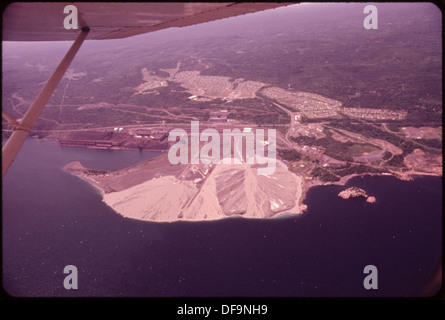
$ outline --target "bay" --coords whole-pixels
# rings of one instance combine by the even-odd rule
[[[3,181],[2,201],[3,287],[9,295],[32,297],[182,297],[186,296],[203,297],[209,296],[258,297],[404,297],[421,295],[432,280],[442,261],[442,179],[437,177],[419,177],[411,181],[402,181],[386,176],[368,176],[352,178],[346,186],[321,186],[310,189],[307,196],[308,211],[301,215],[267,220],[232,218],[216,221],[161,223],[133,220],[120,216],[102,202],[100,193],[87,183],[60,168],[72,161],[80,161],[84,166],[100,170],[116,170],[148,159],[160,153],[114,150],[101,150],[60,147],[53,142],[28,139]],[[343,200],[336,195],[349,186],[359,186],[378,199],[373,205],[362,199]],[[366,265],[375,265],[378,270],[378,290],[366,290],[363,286],[364,275],[363,270]],[[62,284],[66,275],[62,272],[66,265],[75,265],[78,269],[78,290],[66,290]]]

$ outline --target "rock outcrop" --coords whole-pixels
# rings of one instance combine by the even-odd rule
[[[367,202],[372,203],[376,202],[376,198],[367,194],[366,191],[360,188],[356,187],[351,187],[347,189],[342,191],[337,195],[343,199],[345,199],[363,197],[365,198]]]

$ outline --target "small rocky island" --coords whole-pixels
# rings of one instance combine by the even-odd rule
[[[351,187],[347,189],[340,192],[340,193],[337,195],[343,199],[355,198],[360,197],[364,197],[368,203],[373,203],[376,201],[375,197],[367,195],[366,191],[360,188],[356,187]]]

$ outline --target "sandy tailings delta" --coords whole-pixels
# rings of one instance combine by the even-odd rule
[[[275,172],[270,175],[258,175],[258,165],[239,164],[195,165],[171,165],[165,154],[153,159],[128,168],[113,172],[98,171],[85,168],[78,162],[73,162],[67,165],[64,169],[84,179],[103,190],[103,201],[122,216],[135,219],[161,222],[214,220],[232,216],[240,216],[248,218],[271,218],[280,213],[300,213],[299,202],[302,195],[302,178],[288,171],[287,166],[282,162],[278,160]]]

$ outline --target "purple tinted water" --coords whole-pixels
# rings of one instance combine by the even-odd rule
[[[378,199],[374,204],[366,203],[364,199],[341,200],[336,194],[346,187],[326,186],[312,188],[307,195],[308,211],[302,215],[283,219],[255,220],[236,218],[207,222],[156,223],[133,220],[121,217],[103,203],[97,191],[85,182],[61,170],[67,162],[79,160],[86,166],[98,169],[118,169],[152,157],[155,153],[96,150],[58,147],[53,142],[28,140],[3,182],[3,287],[9,294],[16,296],[47,297],[96,296],[107,297],[210,296],[303,297],[372,296],[385,297],[418,295],[434,275],[442,260],[442,179],[435,177],[424,177],[407,182],[388,177],[365,177],[352,179],[347,185],[361,187]],[[363,268],[370,263],[378,268],[378,290],[365,290],[363,286]],[[78,268],[78,290],[67,290],[63,288],[64,267],[71,264]]]

